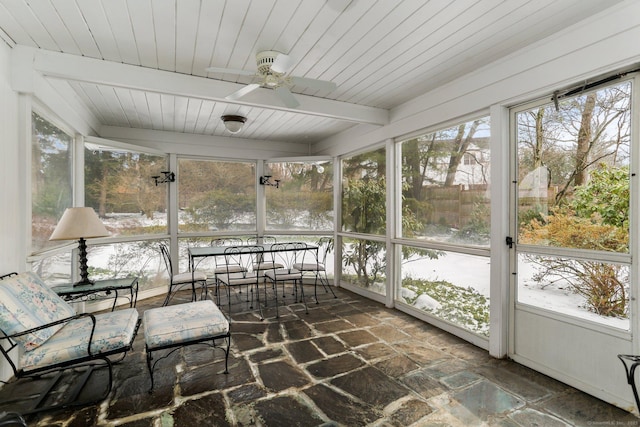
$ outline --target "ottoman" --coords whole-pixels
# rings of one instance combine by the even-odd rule
[[[203,300],[188,303],[162,307],[146,310],[143,315],[143,323],[147,360],[147,364],[151,379],[150,393],[154,387],[153,371],[157,363],[178,349],[189,345],[203,343],[216,348],[216,340],[221,339],[226,341],[226,347],[220,347],[225,353],[225,373],[228,373],[228,360],[231,338],[228,321],[212,300]],[[153,352],[165,349],[172,349],[171,351],[158,359],[152,364]],[[211,340],[211,344],[206,342]]]

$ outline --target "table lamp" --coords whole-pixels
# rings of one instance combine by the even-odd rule
[[[110,235],[92,207],[73,207],[66,209],[51,236],[49,240],[72,240],[79,239],[79,243],[80,281],[73,286],[93,284],[94,282],[88,279],[87,255],[86,238],[102,237]]]

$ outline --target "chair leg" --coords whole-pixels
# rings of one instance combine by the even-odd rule
[[[314,285],[314,295],[316,302],[316,304],[319,304],[319,302],[317,294],[317,287],[318,279],[318,275],[316,272],[315,276]]]
[[[167,306],[172,296],[173,286],[174,285],[170,284],[169,287],[167,294],[164,301],[163,302],[162,306]]]
[[[147,392],[151,393],[154,387],[154,382],[153,371],[152,362],[153,358],[151,352],[147,348],[146,353],[146,357],[147,365],[150,376],[151,381],[151,385],[149,391]]]
[[[167,306],[170,299],[170,291],[168,291],[166,296],[164,302],[163,300],[162,306]]]
[[[259,283],[260,282],[256,281],[256,297],[257,305],[259,310],[260,316],[260,320],[264,320],[264,316],[262,310],[262,308],[259,297]],[[266,294],[265,297],[266,299]]]
[[[276,312],[276,318],[279,318],[279,307],[277,291],[277,284],[275,280],[274,280],[273,284],[274,286],[275,294]],[[283,285],[283,299],[284,297],[284,283]]]
[[[328,279],[326,272],[324,270],[320,276],[320,280],[323,287],[324,288],[326,293],[327,289],[331,292],[334,298],[337,298],[337,296],[333,290],[331,285],[329,284]]]
[[[265,307],[268,307],[268,303],[267,288],[267,280],[265,276],[263,283],[264,293]]]
[[[302,301],[304,305],[306,314],[309,314],[308,308],[305,299],[304,294],[304,290],[302,280],[301,278],[299,281],[300,290]],[[298,281],[296,281],[295,280],[294,285],[295,287],[298,282]]]

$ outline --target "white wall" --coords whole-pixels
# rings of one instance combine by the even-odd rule
[[[21,215],[22,210],[19,181],[21,175],[19,165],[21,161],[19,155],[18,134],[18,110],[19,96],[11,89],[10,78],[10,48],[0,40],[0,170],[2,174],[0,180],[0,199],[2,206],[0,213],[0,274],[24,270],[25,266],[24,239],[18,225],[23,223]],[[0,379],[5,380],[10,377],[10,368],[0,363]]]
[[[0,182],[0,198],[4,207],[0,211],[0,275],[5,273],[25,268],[24,255],[15,249],[23,247],[23,240],[16,224],[20,223],[21,210],[18,181],[20,160],[18,156],[18,94],[11,89],[10,78],[10,48],[0,41],[0,145],[1,149],[0,162],[0,168],[2,175]]]

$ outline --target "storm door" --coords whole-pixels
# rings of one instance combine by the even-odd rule
[[[513,109],[511,113],[513,214],[511,228],[512,266],[510,333],[510,356],[522,363],[610,402],[619,402],[630,398],[616,354],[633,352],[631,318],[635,319],[634,299],[637,280],[632,263],[630,231],[635,227],[630,213],[632,204],[631,180],[632,154],[632,79],[626,79],[587,92],[565,93]]]

